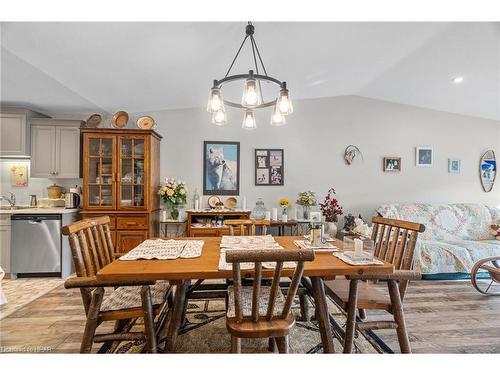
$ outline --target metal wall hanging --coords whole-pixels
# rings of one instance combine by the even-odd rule
[[[356,157],[360,155],[363,160],[363,156],[360,150],[357,146],[353,145],[350,145],[346,147],[344,155],[344,159],[348,165],[351,165]]]
[[[490,192],[493,188],[496,176],[497,169],[496,160],[495,154],[493,150],[487,150],[483,155],[480,160],[479,170],[481,183],[482,187],[485,192]]]
[[[257,128],[255,117],[253,111],[255,109],[274,106],[271,116],[271,125],[280,126],[286,123],[285,116],[293,113],[293,107],[289,95],[286,82],[279,80],[268,75],[254,37],[255,28],[250,21],[245,30],[245,36],[237,52],[224,77],[219,80],[214,80],[210,93],[207,106],[207,111],[212,114],[212,123],[221,126],[227,124],[227,117],[224,105],[240,108],[245,110],[242,124],[242,128],[251,130]],[[249,70],[248,74],[243,74],[229,75],[244,45],[247,40],[250,40],[251,48],[255,70]],[[244,81],[244,89],[241,102],[238,103],[224,99],[221,91],[222,85],[229,82],[239,80]],[[262,96],[261,81],[265,81],[279,86],[280,90],[277,97],[266,102]],[[263,70],[263,74],[260,74],[259,67]]]

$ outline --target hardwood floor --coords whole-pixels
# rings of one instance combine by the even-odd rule
[[[405,312],[413,353],[500,353],[500,297],[485,297],[479,294],[471,287],[469,282],[459,281],[448,282],[432,281],[419,281],[411,284],[405,299]],[[74,353],[78,352],[84,325],[84,313],[79,290],[66,290],[61,285],[49,293],[34,300],[21,307],[0,321],[0,352],[13,351],[28,351]],[[397,352],[398,346],[395,332],[382,330],[375,333]],[[376,315],[369,311],[368,318]],[[109,325],[99,329],[109,330]],[[94,352],[99,348],[95,345]]]

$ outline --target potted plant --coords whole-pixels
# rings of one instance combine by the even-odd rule
[[[165,178],[165,182],[163,186],[160,187],[158,193],[163,201],[166,205],[170,212],[170,216],[172,220],[179,220],[179,211],[178,206],[186,204],[187,200],[187,194],[188,190],[186,186],[185,182],[173,179]]]
[[[305,220],[309,220],[310,208],[311,206],[315,206],[317,203],[316,199],[315,192],[311,191],[307,191],[303,192],[299,192],[298,194],[298,198],[296,202],[297,204],[302,206],[303,208],[303,217]]]
[[[335,238],[337,234],[337,228],[336,223],[338,222],[339,216],[343,215],[343,208],[339,205],[338,200],[333,197],[336,195],[334,188],[330,188],[324,200],[320,205],[320,209],[325,218],[325,233],[327,233],[333,238]]]

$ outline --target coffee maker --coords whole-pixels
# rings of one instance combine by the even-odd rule
[[[73,187],[75,188],[71,188],[70,187],[69,192],[65,193],[65,208],[80,208],[81,200],[81,188],[77,186]]]

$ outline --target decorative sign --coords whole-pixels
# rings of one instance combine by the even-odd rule
[[[28,185],[28,178],[27,165],[23,165],[22,164],[18,165],[14,165],[10,168],[11,186],[16,187],[27,187]]]
[[[480,178],[483,189],[485,192],[489,192],[492,190],[495,180],[497,171],[495,154],[493,150],[487,150],[483,155],[480,160],[479,173],[480,171]]]

